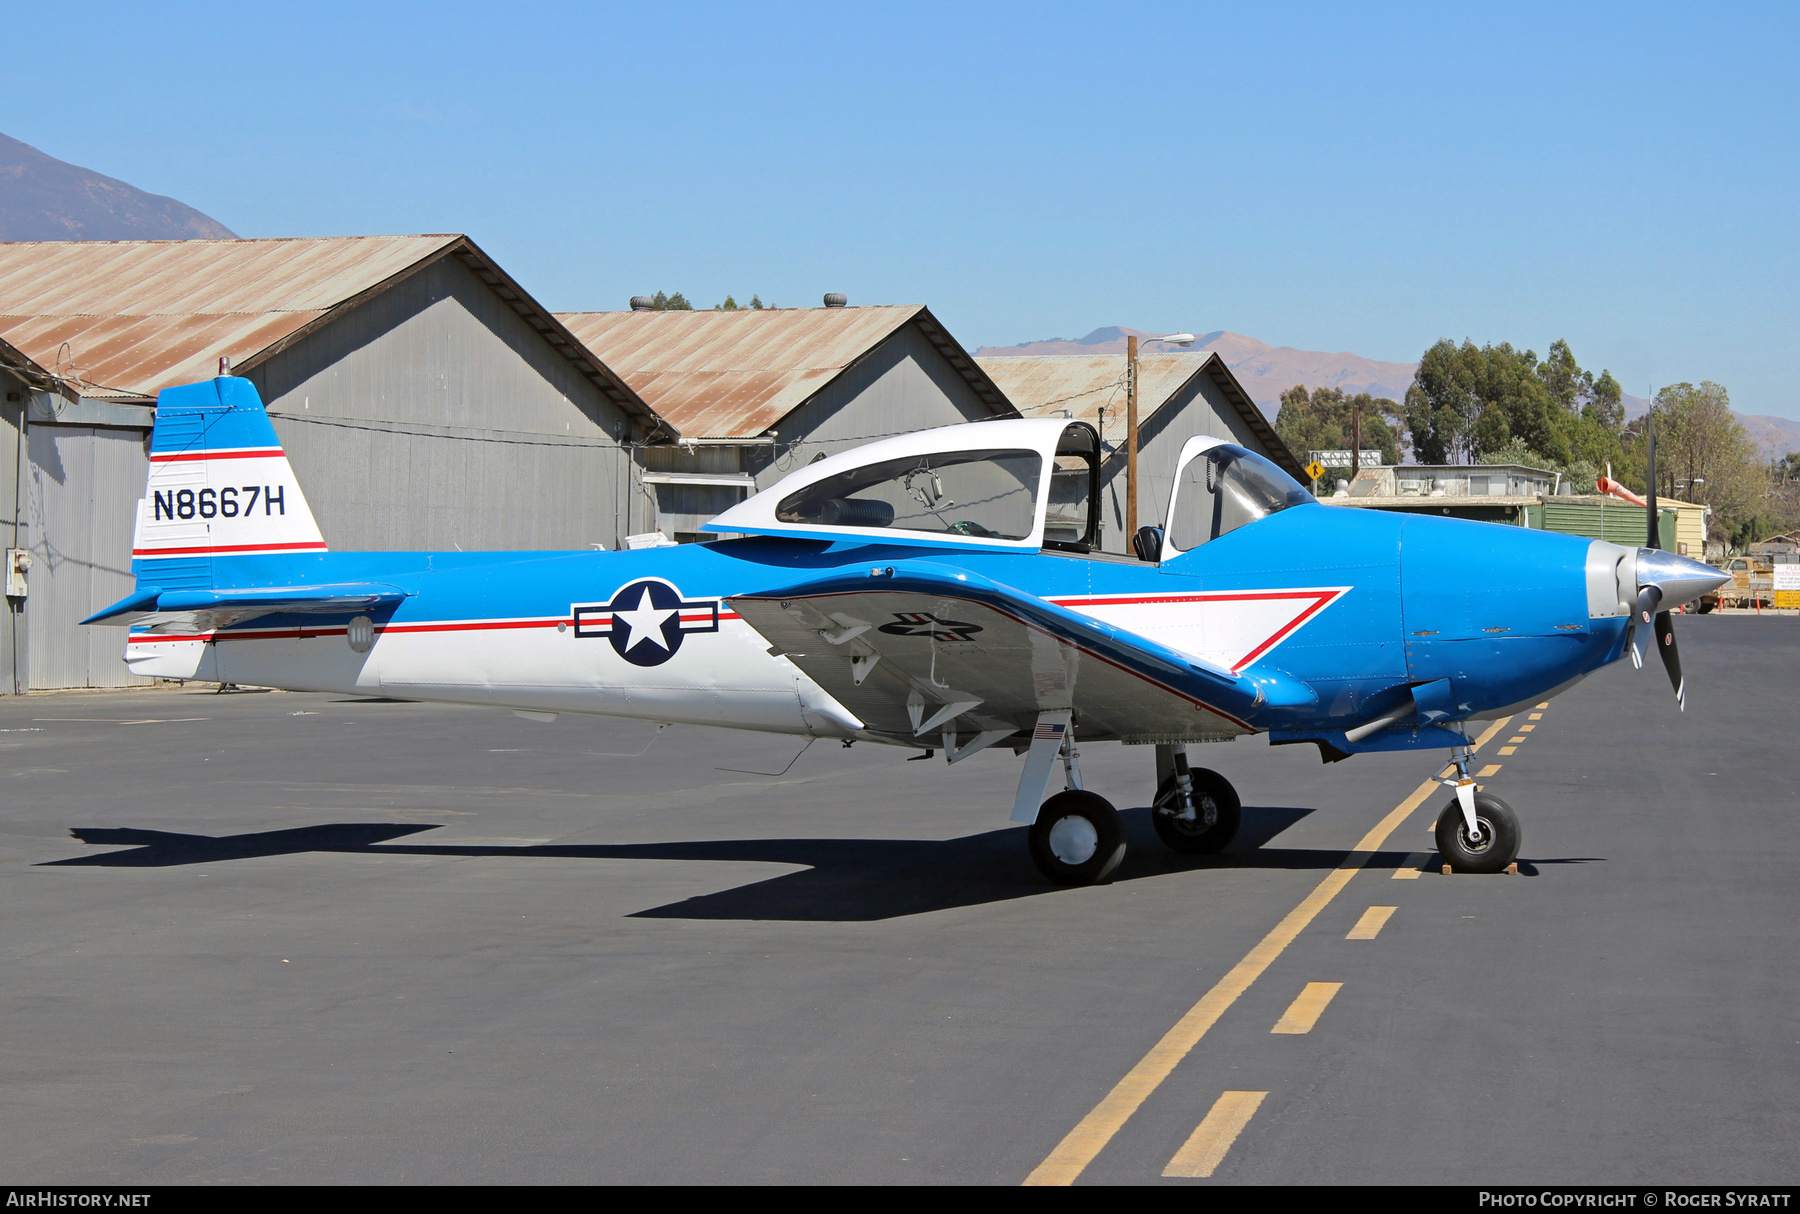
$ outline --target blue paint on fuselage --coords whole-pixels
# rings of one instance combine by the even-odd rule
[[[400,587],[409,597],[377,618],[382,623],[561,617],[575,604],[605,604],[622,585],[646,577],[666,579],[691,599],[768,593],[840,570],[924,562],[955,565],[1040,598],[1345,587],[1350,590],[1242,673],[1277,672],[1314,688],[1318,701],[1306,706],[1264,704],[1249,720],[1261,729],[1338,731],[1409,702],[1411,685],[1450,679],[1462,715],[1474,716],[1543,695],[1621,656],[1625,619],[1588,619],[1585,574],[1587,539],[1523,529],[1375,510],[1305,505],[1279,512],[1159,565],[1061,553],[908,546],[759,537],[622,552],[324,553],[211,558],[214,587],[259,587],[371,582]],[[262,617],[243,626],[255,630],[322,621],[313,616]],[[157,561],[141,561],[139,586],[155,585]]]

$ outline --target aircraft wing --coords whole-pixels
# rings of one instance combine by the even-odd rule
[[[1029,739],[1040,712],[1072,711],[1080,736],[1153,742],[1220,740],[1255,731],[1249,719],[1260,706],[1312,697],[1310,690],[1281,675],[1235,675],[1150,640],[974,573],[931,561],[909,561],[897,566],[841,571],[760,593],[731,597],[732,609],[875,732],[936,746],[940,732],[979,733],[987,744],[1021,732]]]
[[[166,590],[147,586],[80,623],[143,626],[174,633],[208,632],[271,615],[353,615],[396,604],[406,597],[406,592],[394,586],[376,583],[349,583],[308,587],[282,587],[266,589],[206,589]]]

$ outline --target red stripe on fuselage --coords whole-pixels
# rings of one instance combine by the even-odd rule
[[[1293,591],[1247,592],[1201,592],[1177,595],[1151,595],[1100,597],[1051,598],[1046,601],[1072,609],[1087,606],[1155,604],[1197,602],[1256,601],[1324,597],[1328,600],[1336,591],[1297,590]]]
[[[207,451],[166,454],[152,454],[149,458],[152,463],[188,462],[215,459],[221,460],[234,459],[273,458],[285,456],[285,451],[279,447],[274,449],[252,449],[237,451]]]
[[[193,634],[169,634],[145,633],[128,635],[128,643],[181,642],[204,640],[225,640],[287,638],[345,635],[345,628],[310,628],[301,626],[276,629],[249,629]],[[572,619],[515,620],[378,625],[375,633],[414,633],[555,628],[559,625],[575,625]],[[736,613],[721,612],[717,618],[722,622],[742,619]],[[697,619],[711,619],[708,615],[691,617]]]
[[[133,557],[150,557],[184,555],[229,553],[233,554],[266,553],[292,551],[325,550],[329,546],[323,541],[273,544],[222,545],[162,548],[133,549]]]

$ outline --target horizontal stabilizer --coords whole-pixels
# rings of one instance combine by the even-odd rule
[[[129,596],[81,622],[86,625],[149,626],[172,632],[208,632],[265,616],[283,614],[324,615],[354,615],[397,604],[408,595],[401,588],[379,583],[345,583],[304,587],[193,589],[167,590],[152,586],[140,588]]]

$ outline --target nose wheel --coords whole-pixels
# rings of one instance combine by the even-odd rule
[[[1492,874],[1502,871],[1516,859],[1522,842],[1522,831],[1514,811],[1501,799],[1485,792],[1475,792],[1473,798],[1473,815],[1466,814],[1458,799],[1453,798],[1440,814],[1435,827],[1435,836],[1439,852],[1455,872]],[[1472,815],[1474,829],[1469,828]]]
[[[1046,799],[1028,833],[1030,855],[1043,876],[1058,884],[1072,886],[1100,883],[1111,875],[1126,854],[1122,825],[1114,807],[1102,797],[1084,790],[1070,789]]]

